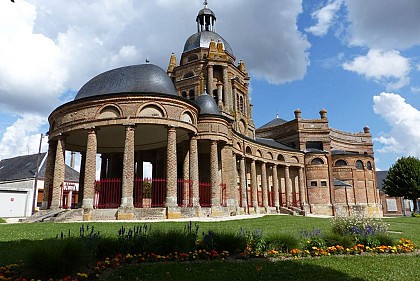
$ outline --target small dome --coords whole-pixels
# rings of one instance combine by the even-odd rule
[[[206,7],[204,7],[204,8],[200,10],[197,17],[199,18],[200,17],[204,15],[209,15],[215,18],[216,19],[215,13],[210,9]]]
[[[221,37],[220,35],[215,32],[209,31],[201,31],[190,36],[187,40],[184,46],[184,50],[183,51],[184,53],[198,48],[209,48],[209,45],[212,39],[215,43],[219,42],[219,41],[223,43],[224,50],[232,55],[233,55],[233,53],[232,49],[226,40]]]
[[[195,102],[200,108],[199,116],[200,115],[208,114],[213,115],[220,115],[220,112],[216,103],[214,99],[209,95],[208,95],[206,91],[203,94],[196,98]]]
[[[173,82],[163,69],[153,64],[142,64],[123,67],[107,71],[96,76],[89,81],[80,89],[75,98],[75,100],[89,97],[121,93],[156,93],[172,95],[177,95]]]

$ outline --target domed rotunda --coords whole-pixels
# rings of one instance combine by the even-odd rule
[[[370,216],[381,216],[379,196],[376,190],[372,139],[368,127],[359,133],[349,133],[329,128],[326,109],[320,110],[320,119],[302,119],[300,110],[295,110],[295,118],[289,121],[277,118],[256,129],[252,116],[252,106],[249,93],[249,76],[243,61],[237,62],[231,47],[215,30],[216,16],[207,6],[207,1],[196,17],[197,30],[186,41],[179,61],[173,52],[166,70],[149,63],[122,67],[104,72],[91,79],[80,89],[73,100],[58,107],[49,116],[49,145],[45,176],[42,208],[48,210],[73,209],[73,219],[89,220],[112,219],[149,219],[232,216],[242,214],[276,213],[333,215],[360,212]],[[79,188],[70,194],[64,187],[65,151],[80,153],[80,171]]]

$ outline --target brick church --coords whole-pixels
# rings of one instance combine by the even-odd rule
[[[380,200],[376,187],[372,137],[368,127],[357,133],[344,132],[329,127],[327,111],[322,108],[319,119],[304,119],[300,110],[296,108],[294,120],[274,119],[259,128],[255,127],[249,93],[249,77],[244,61],[237,62],[230,44],[215,31],[216,15],[205,4],[196,17],[197,31],[187,39],[180,58],[171,54],[167,71],[150,63],[122,67],[99,74],[84,85],[73,100],[55,109],[49,117],[49,145],[45,179],[43,209],[63,209],[62,196],[66,150],[80,153],[81,157],[78,202],[74,205],[74,216],[84,220],[99,219],[126,219],[200,217],[213,217],[273,213],[330,215],[360,214],[376,217],[382,216]],[[143,168],[146,162],[151,166],[151,176],[144,175]]]

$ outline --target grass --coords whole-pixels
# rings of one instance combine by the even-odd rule
[[[110,275],[104,276],[102,280],[137,280],[140,275],[142,280],[199,280],[203,281],[210,280],[290,280],[298,281],[303,280],[342,280],[411,280],[415,276],[419,276],[420,272],[419,264],[420,256],[408,256],[337,256],[291,260],[270,261],[266,260],[241,260],[233,262],[223,261],[188,263],[170,263],[142,264],[121,268],[115,271]]]
[[[226,262],[222,261],[187,263],[161,263],[144,265],[126,266],[114,272],[113,276],[106,276],[104,280],[136,280],[133,276],[141,275],[143,280],[157,280],[161,278],[168,280],[192,279],[211,280],[225,279],[238,280],[253,280],[265,278],[291,280],[402,280],[415,276],[420,276],[419,256],[396,255],[392,256],[363,256],[327,257],[280,261],[254,260]],[[74,238],[79,235],[79,229],[82,224],[86,226],[86,223],[36,223],[32,224],[0,224],[0,266],[12,263],[21,262],[29,249],[33,248],[34,241],[49,239],[61,234],[67,235],[69,230]],[[264,237],[287,235],[299,235],[300,231],[305,230],[319,229],[326,233],[330,228],[330,220],[321,218],[289,216],[266,216],[261,218],[219,222],[199,222],[199,233],[206,232],[210,230],[221,233],[226,232],[238,232],[242,228],[252,231],[261,228]],[[415,244],[420,245],[420,219],[409,217],[384,219],[389,225],[390,236],[396,239],[402,237],[411,239]],[[105,223],[95,222],[88,225],[100,231],[102,237],[117,237],[118,231],[123,224],[127,229],[145,223],[133,223],[109,222]],[[152,229],[158,229],[163,231],[184,229],[186,222],[150,222]]]

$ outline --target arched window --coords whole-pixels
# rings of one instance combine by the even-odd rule
[[[240,112],[243,113],[244,113],[244,105],[243,98],[241,95],[240,100]]]
[[[213,96],[214,99],[217,105],[218,102],[218,92],[216,88],[214,91],[213,89],[213,94],[212,92]]]
[[[190,54],[192,55],[188,56],[188,62],[195,61],[193,60],[198,60],[198,55],[196,54]]]
[[[237,93],[236,98],[236,110],[239,111],[239,96]]]
[[[181,95],[183,96],[181,97],[187,98],[187,92],[186,91],[182,91]]]
[[[191,100],[195,100],[195,94],[194,90],[190,90],[189,93],[189,99]]]
[[[343,166],[347,166],[347,162],[343,160],[339,159],[341,160],[337,160],[335,163],[335,166],[339,166],[337,167]]]
[[[195,76],[194,75],[194,73],[190,71],[191,72],[187,72],[184,76],[183,78],[187,78]]]
[[[312,165],[323,165],[324,163],[324,161],[320,158],[314,158],[311,162]]]
[[[372,170],[372,165],[370,161],[368,161],[367,164],[367,168],[368,170]]]
[[[361,160],[357,160],[356,163],[356,168],[359,169],[363,170],[364,168],[363,162]]]

